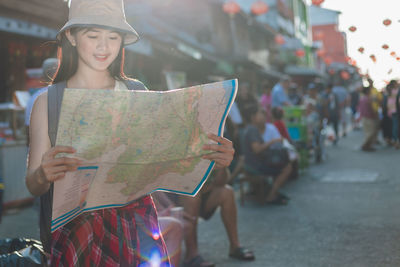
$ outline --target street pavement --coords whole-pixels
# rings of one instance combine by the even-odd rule
[[[238,212],[239,234],[242,245],[254,251],[256,258],[255,262],[242,262],[228,258],[229,245],[221,219],[218,212],[208,221],[200,221],[198,232],[200,254],[208,260],[215,262],[217,266],[226,267],[244,266],[259,267],[296,267],[330,266],[351,267],[400,266],[400,151],[380,145],[375,153],[361,152],[359,148],[363,137],[361,131],[353,131],[345,138],[340,140],[338,146],[327,146],[327,160],[320,164],[312,164],[298,179],[286,185],[282,191],[292,198],[288,206],[263,206],[247,200],[242,208],[238,203]],[[38,217],[34,206],[24,209],[7,211],[0,226],[0,238],[11,237],[20,237],[39,238],[37,223]]]

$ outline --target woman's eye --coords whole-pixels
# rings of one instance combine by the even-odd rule
[[[117,40],[119,38],[116,36],[114,36],[109,38],[112,40]]]
[[[88,36],[88,38],[92,39],[96,39],[98,37],[96,36]]]

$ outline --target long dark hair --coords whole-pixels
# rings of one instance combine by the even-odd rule
[[[57,83],[62,81],[66,81],[72,77],[76,73],[78,65],[78,54],[76,48],[69,41],[64,33],[62,33],[61,38],[58,43],[58,47],[57,56],[59,60],[59,66],[55,75],[52,82]],[[119,33],[121,35],[122,39],[120,50],[116,58],[110,65],[108,69],[112,77],[117,80],[124,80],[128,79],[124,72],[124,65],[125,55],[124,42],[125,34]],[[75,27],[70,29],[71,35],[73,35],[82,30],[88,29],[88,27]]]

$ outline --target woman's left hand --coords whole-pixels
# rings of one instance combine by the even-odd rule
[[[207,159],[216,163],[216,169],[228,167],[231,163],[232,162],[235,151],[232,142],[226,138],[220,137],[214,134],[208,134],[209,139],[210,139],[218,143],[219,144],[212,144],[204,145],[203,148],[205,150],[215,151],[216,153],[207,154],[202,157],[203,159]]]

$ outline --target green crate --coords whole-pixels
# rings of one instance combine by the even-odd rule
[[[284,118],[287,119],[300,119],[304,117],[305,115],[305,108],[301,106],[285,106],[287,107],[283,107],[284,113]]]

